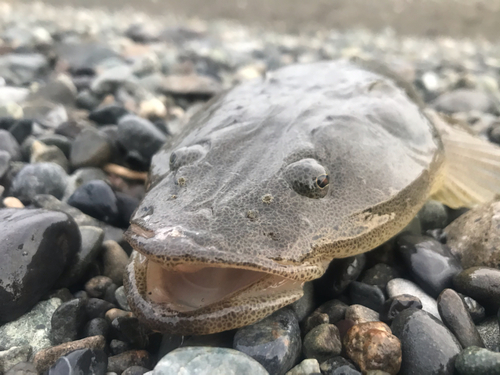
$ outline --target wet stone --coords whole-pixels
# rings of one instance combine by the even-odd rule
[[[96,219],[112,225],[118,220],[118,209],[115,195],[112,189],[106,182],[99,180],[93,180],[79,187],[68,199],[68,204],[80,210],[84,213]]]
[[[50,194],[59,200],[63,195],[66,187],[68,176],[62,167],[53,163],[38,163],[24,166],[13,180],[11,188],[11,194],[19,199],[24,203],[29,203],[37,194]]]
[[[422,305],[422,310],[426,311],[432,315],[436,318],[440,320],[441,319],[437,308],[437,301],[422,290],[419,286],[409,280],[398,278],[390,281],[387,285],[387,291],[389,298],[395,297],[404,294],[411,295],[417,298],[421,301]]]
[[[390,323],[399,313],[407,309],[411,308],[422,309],[422,304],[420,300],[416,297],[411,295],[406,295],[402,295],[396,296],[389,299],[385,302],[380,311],[380,320],[386,323]]]
[[[102,336],[106,338],[110,329],[110,325],[106,319],[102,318],[95,318],[89,321],[88,321],[84,328],[82,332],[82,337]]]
[[[366,284],[361,282],[353,281],[349,287],[349,293],[351,300],[352,304],[359,304],[378,312],[381,308],[385,302],[385,298],[384,294],[381,289],[377,286]]]
[[[85,168],[80,168],[73,172],[69,177],[67,186],[62,200],[65,201],[75,192],[77,188],[93,180],[97,180],[108,181],[108,177],[102,169],[93,167],[83,167]]]
[[[438,296],[438,309],[444,323],[455,336],[464,348],[472,346],[484,347],[484,344],[460,296],[453,289],[446,289]]]
[[[104,237],[104,232],[101,228],[90,226],[79,226],[81,238],[81,246],[80,250],[76,255],[72,263],[66,269],[58,280],[56,285],[68,287],[73,285],[83,277],[90,263],[96,259],[100,252]]]
[[[335,299],[325,302],[314,311],[327,314],[329,318],[329,323],[334,324],[343,319],[344,319],[347,310],[349,306],[343,302]]]
[[[343,357],[339,356],[329,358],[329,359],[320,364],[321,373],[325,375],[356,375],[361,374],[352,363]]]
[[[108,240],[103,243],[102,260],[104,268],[103,271],[103,275],[108,277],[118,286],[122,285],[125,268],[129,262],[129,258],[127,254],[119,244],[114,241]]]
[[[59,306],[52,316],[51,321],[51,344],[56,345],[76,340],[81,329],[85,323],[86,319],[86,311],[85,306],[87,301],[80,299],[73,299],[73,300],[66,302]]]
[[[325,300],[330,300],[340,295],[344,291],[345,291],[351,282],[356,280],[364,269],[366,262],[366,256],[363,254],[342,259],[333,259],[324,275],[320,278],[314,281],[315,289],[318,292],[319,296]]]
[[[455,363],[456,372],[460,375],[468,375],[472,374],[477,375],[491,375],[498,374],[500,369],[500,353],[496,353],[486,349],[472,346],[462,351],[458,356]]]
[[[89,298],[89,299],[86,306],[87,315],[89,319],[100,318],[104,318],[105,315],[107,311],[115,307],[113,304],[98,298]]]
[[[463,270],[459,262],[452,254],[449,248],[438,241],[430,237],[408,234],[402,234],[397,241],[397,247],[398,251],[413,277],[422,288],[433,297],[437,297],[442,290],[452,286],[452,278]]]
[[[457,291],[476,299],[480,303],[487,308],[490,308],[496,311],[500,308],[500,270],[483,267],[474,267],[467,269],[454,277],[454,285]]]
[[[149,342],[148,333],[144,327],[145,326],[140,325],[138,319],[134,317],[122,316],[124,317],[118,317],[113,320],[111,325],[116,337],[122,341],[129,343],[135,348],[142,349],[148,346]]]
[[[132,350],[116,355],[112,356],[108,358],[108,372],[114,372],[121,373],[128,368],[134,366],[140,366],[150,368],[150,357],[148,352],[144,350]]]
[[[385,290],[388,282],[393,279],[399,277],[399,272],[394,268],[386,264],[382,263],[378,263],[373,267],[365,271],[361,281],[366,284],[377,286],[383,290]]]
[[[207,375],[221,373],[248,374],[257,375],[267,375],[269,374],[262,365],[247,355],[236,350],[224,348],[196,347],[178,348],[165,356],[158,362],[151,375],[180,375],[184,373],[195,373],[201,375]]]
[[[0,209],[0,222],[2,229],[0,233],[0,279],[2,283],[0,290],[0,303],[3,307],[0,311],[0,321],[5,322],[16,319],[36,304],[38,300],[52,288],[68,263],[72,261],[80,246],[80,234],[77,226],[73,219],[64,213],[37,209],[6,209]],[[15,284],[15,288],[10,287]]]
[[[109,277],[103,276],[96,276],[88,281],[85,285],[85,289],[91,298],[92,297],[99,298],[103,296],[106,290],[113,282]]]
[[[496,317],[488,317],[483,321],[476,326],[477,329],[485,345],[486,349],[496,352],[500,352],[500,329],[498,321]]]
[[[4,374],[8,370],[15,365],[20,362],[24,362],[28,361],[32,353],[32,349],[30,345],[23,346],[16,346],[4,351],[0,351],[0,373]]]
[[[85,374],[102,375],[106,375],[107,365],[107,356],[103,350],[95,349],[81,349],[72,352],[60,358],[48,371],[47,375]]]
[[[21,152],[19,144],[12,134],[6,130],[0,129],[0,151],[6,151],[10,156],[13,161],[17,161],[21,160]]]
[[[278,375],[285,374],[295,364],[299,357],[301,352],[301,339],[298,321],[296,314],[290,308],[286,308],[277,311],[268,317],[258,322],[248,326],[240,328],[235,335],[233,345],[234,349],[241,351],[254,359],[261,364],[269,373]]]
[[[484,319],[485,315],[485,308],[478,303],[477,301],[472,298],[468,296],[466,296],[460,293],[458,293],[462,299],[464,303],[464,304],[472,318],[474,322],[474,323],[478,323],[482,321]]]
[[[351,328],[343,340],[344,347],[348,357],[358,365],[363,373],[374,371],[383,371],[392,375],[396,375],[400,370],[402,358],[401,344],[397,337],[393,335],[390,329],[385,323],[379,322],[369,322],[355,325]]]
[[[33,353],[50,346],[51,317],[54,312],[61,303],[61,300],[54,298],[49,300],[40,302],[27,313],[16,320],[6,324],[0,327],[0,347],[7,349],[18,346],[31,346],[33,349]]]
[[[110,125],[117,124],[121,117],[129,113],[124,107],[119,105],[113,104],[111,105],[103,106],[92,111],[91,112],[88,117],[89,119],[99,125]]]
[[[112,154],[111,146],[105,134],[101,133],[96,129],[90,127],[85,129],[79,134],[77,136],[72,143],[70,157],[70,161],[73,168],[90,167],[99,167],[110,161]]]
[[[338,328],[332,324],[323,324],[313,328],[313,329],[305,335],[303,343],[303,353],[306,358],[313,358],[318,360],[318,362],[322,362],[341,353],[342,345]]]
[[[460,344],[453,335],[441,322],[425,311],[417,309],[410,308],[397,315],[391,326],[392,332],[400,340],[402,349],[402,361],[400,375],[421,374],[438,375],[445,374],[453,375],[455,357],[459,354],[462,348]]]
[[[345,319],[350,320],[357,324],[375,321],[380,321],[379,313],[367,307],[360,305],[350,305],[346,310],[345,315]]]

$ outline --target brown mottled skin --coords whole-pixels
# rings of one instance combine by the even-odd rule
[[[413,218],[435,187],[443,159],[442,144],[434,128],[419,107],[395,81],[348,62],[338,61],[289,66],[269,74],[264,78],[245,83],[214,99],[192,119],[181,134],[171,139],[153,159],[147,194],[134,215],[127,236],[135,250],[125,281],[131,307],[140,319],[154,330],[183,334],[206,334],[247,325],[296,300],[302,295],[301,283],[321,277],[330,260],[368,251],[397,234]],[[149,300],[146,291],[146,270],[153,261],[168,269],[182,265],[240,268],[267,273],[298,281],[292,289],[276,293],[266,287],[266,278],[215,303],[187,312],[177,311],[170,306]]]

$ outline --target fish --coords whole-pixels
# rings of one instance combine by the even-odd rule
[[[437,199],[451,207],[465,207],[493,199],[500,190],[500,149],[424,106],[412,86],[377,63],[371,66],[361,61],[338,60],[286,66],[257,79],[243,83],[210,100],[188,123],[179,134],[170,138],[152,160],[145,196],[132,217],[130,226],[125,235],[134,250],[124,279],[129,305],[141,322],[154,331],[185,335],[204,335],[246,326],[299,299],[303,294],[304,283],[321,277],[332,260],[351,256],[371,250],[398,234],[414,217],[429,198]]]

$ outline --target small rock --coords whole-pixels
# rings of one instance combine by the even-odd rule
[[[373,267],[365,271],[363,276],[361,282],[371,285],[378,286],[381,290],[385,290],[388,282],[393,279],[399,277],[399,272],[392,267],[386,264],[382,263],[378,263]]]
[[[104,351],[99,349],[78,349],[60,358],[48,371],[47,375],[85,374],[100,375],[105,375],[108,362],[107,357]]]
[[[233,349],[204,347],[186,347],[174,350],[162,358],[154,368],[152,375],[177,375],[182,373],[202,375],[223,374],[258,375],[269,375],[262,365],[250,357],[245,354]]]
[[[49,67],[49,63],[44,55],[37,53],[9,53],[1,56],[0,59],[0,76],[2,77],[8,82],[15,86],[21,86],[26,85],[45,75]]]
[[[17,121],[9,128],[9,132],[12,134],[19,144],[22,144],[27,137],[32,134],[33,128],[33,120],[29,119],[21,119]]]
[[[212,96],[221,91],[221,85],[211,77],[195,75],[171,75],[163,78],[161,85],[161,91],[166,94],[177,95],[185,95]]]
[[[80,186],[68,199],[68,204],[97,219],[112,225],[118,220],[118,210],[116,198],[114,193],[110,186],[106,182],[99,180],[94,180]]]
[[[316,311],[306,318],[302,325],[302,332],[303,334],[307,334],[310,330],[317,326],[322,324],[326,324],[330,323],[330,320],[328,315],[319,311]]]
[[[73,219],[66,214],[59,212],[36,209],[6,209],[0,209],[0,222],[2,229],[0,233],[0,279],[3,283],[0,287],[0,303],[3,307],[0,311],[0,321],[7,322],[17,318],[34,306],[39,299],[52,288],[67,264],[72,261],[80,246],[80,234],[77,226]]]
[[[52,316],[51,321],[51,344],[56,345],[76,340],[79,332],[85,323],[86,319],[86,300],[78,299],[73,299],[73,300],[66,302],[59,306]]]
[[[123,284],[123,276],[125,269],[129,262],[129,258],[127,254],[119,244],[114,241],[105,241],[103,244],[103,248],[102,259],[104,267],[103,271],[103,275],[108,277],[116,284],[120,286]]]
[[[315,359],[305,359],[299,364],[294,367],[289,371],[285,374],[288,375],[304,375],[321,374],[321,372],[319,364],[317,360]]]
[[[118,317],[113,320],[111,325],[116,337],[120,340],[131,344],[135,348],[142,349],[148,346],[149,342],[148,333],[144,327],[145,326],[140,325],[136,317],[126,316],[121,316],[123,317]]]
[[[385,297],[383,292],[379,287],[367,284],[360,282],[352,281],[349,287],[349,295],[353,304],[359,304],[378,312],[381,308],[385,301]]]
[[[104,232],[101,228],[90,226],[80,226],[79,228],[82,242],[80,250],[76,255],[74,260],[65,270],[57,282],[57,285],[63,287],[68,287],[77,283],[84,275],[88,267],[98,256],[102,248],[101,246],[104,238]]]
[[[115,104],[110,105],[104,106],[94,110],[89,114],[88,118],[92,121],[99,125],[107,125],[118,124],[120,118],[128,114],[128,111],[122,106]]]
[[[371,309],[361,305],[352,305],[347,308],[345,315],[345,319],[350,320],[357,324],[375,321],[379,321],[379,313]]]
[[[355,366],[350,362],[346,359],[340,356],[336,356],[328,359],[320,365],[321,373],[324,375],[360,375],[361,373],[357,371]]]
[[[234,349],[241,351],[259,362],[269,373],[280,375],[284,374],[295,364],[299,357],[301,352],[301,343],[300,330],[296,314],[290,308],[285,308],[277,311],[268,317],[254,324],[241,328],[235,333],[233,345]]]
[[[446,289],[438,296],[438,309],[444,323],[456,337],[464,349],[465,348],[472,346],[484,347],[484,344],[476,328],[472,319],[459,295],[453,289]]]
[[[401,345],[400,341],[393,335],[390,329],[385,323],[379,322],[369,322],[355,325],[348,332],[343,341],[346,353],[360,368],[363,373],[367,373],[373,371],[383,371],[392,375],[396,375],[400,370],[402,358]]]
[[[112,355],[117,355],[131,350],[132,349],[130,344],[122,341],[120,340],[113,339],[110,343],[110,351]]]
[[[72,143],[70,157],[70,161],[73,168],[90,167],[99,167],[109,162],[111,158],[112,154],[111,146],[109,141],[105,135],[94,128],[88,127],[78,134]]]
[[[44,348],[51,346],[50,340],[51,322],[52,315],[57,308],[61,303],[60,299],[54,298],[49,300],[40,302],[27,313],[16,320],[0,327],[0,347],[8,349],[17,346],[31,346],[33,349],[33,354]]]
[[[363,253],[357,256],[340,259],[333,259],[324,275],[320,278],[314,281],[315,289],[321,298],[328,300],[332,299],[340,295],[349,285],[353,281],[357,279],[363,270],[366,263],[366,257]]]
[[[447,236],[447,243],[450,247],[453,253],[460,261],[464,269],[479,266],[489,267],[499,269],[500,267],[500,202],[494,202],[489,204],[477,206],[459,217],[446,227],[444,231]]]
[[[401,295],[390,298],[386,301],[381,309],[380,314],[380,319],[384,322],[389,323],[401,312],[409,308],[422,309],[422,305],[421,301],[417,297],[410,295]]]
[[[89,167],[79,168],[71,175],[69,177],[65,192],[62,200],[65,201],[81,186],[93,180],[100,180],[108,182],[108,178],[106,174],[103,170],[99,168]]]
[[[15,365],[19,363],[28,361],[32,353],[32,348],[29,344],[24,346],[16,346],[12,347],[8,350],[0,351],[0,373],[4,374],[8,370],[12,368]]]
[[[108,286],[114,282],[108,277],[104,276],[96,276],[89,280],[85,285],[85,289],[89,296],[99,298],[103,296]]]
[[[11,188],[11,194],[19,199],[25,204],[30,202],[32,198],[39,194],[49,194],[59,199],[63,196],[66,186],[68,177],[62,166],[52,163],[38,163],[24,166],[14,179]]]
[[[100,318],[104,318],[107,311],[115,307],[113,304],[101,299],[97,298],[89,298],[89,299],[86,306],[87,314],[87,315],[89,319]]]
[[[71,144],[70,140],[66,137],[58,134],[46,134],[39,137],[38,136],[38,140],[48,146],[55,146],[57,147],[63,152],[67,159],[69,159],[70,155],[71,148]]]
[[[427,311],[436,318],[440,320],[441,319],[437,308],[437,301],[424,292],[421,288],[414,283],[408,280],[400,278],[398,278],[390,281],[387,285],[387,293],[390,298],[398,296],[404,294],[411,295],[417,298],[421,301],[422,305],[422,310]]]
[[[435,100],[433,104],[434,108],[439,111],[450,114],[458,112],[469,112],[475,110],[485,113],[496,113],[496,108],[495,104],[488,94],[477,90],[469,89],[458,89],[453,91],[444,93]]]
[[[474,322],[474,323],[478,323],[482,321],[484,319],[485,315],[485,308],[478,303],[477,301],[472,298],[468,296],[466,296],[460,293],[458,293],[462,299],[466,307]]]
[[[500,307],[500,270],[491,268],[481,267],[472,267],[455,276],[453,281],[457,291],[467,295],[475,299],[486,307],[488,307],[497,311]]]
[[[143,375],[150,371],[149,369],[141,366],[133,366],[128,368],[121,374],[124,375]]]
[[[433,297],[437,297],[442,290],[451,286],[453,277],[462,271],[462,267],[456,258],[452,254],[449,248],[438,241],[430,237],[410,234],[402,234],[397,241],[397,247],[398,251],[413,277],[422,288]]]
[[[460,375],[468,375],[472,374],[477,375],[491,375],[500,373],[500,353],[496,353],[489,350],[477,347],[471,346],[461,352],[456,359],[455,364],[456,371]]]
[[[130,196],[121,192],[117,191],[115,194],[117,200],[118,214],[118,219],[116,225],[123,228],[127,228],[130,224],[130,220],[132,215],[140,203],[139,199]]]
[[[34,365],[30,362],[21,362],[10,368],[11,369],[4,374],[6,375],[39,375],[39,374]]]
[[[125,370],[130,367],[135,366],[140,366],[150,368],[150,360],[149,353],[144,350],[133,350],[116,355],[112,356],[108,358],[108,372],[115,372],[121,374]]]
[[[115,298],[120,308],[126,311],[130,311],[130,307],[129,307],[127,298],[124,287],[122,286],[120,286],[115,292]]]
[[[439,375],[453,374],[455,357],[461,352],[461,346],[452,333],[438,320],[426,311],[411,308],[403,311],[396,316],[391,326],[393,334],[400,339],[402,350],[402,361],[400,375],[420,374]]]
[[[21,152],[19,144],[12,134],[6,130],[0,129],[0,150],[8,153],[13,161],[17,161],[21,160]]]
[[[428,230],[437,229],[443,229],[446,225],[448,221],[448,217],[446,209],[444,205],[440,202],[433,200],[428,200],[424,205],[418,214],[418,218],[420,219],[422,231],[424,232]]]
[[[3,205],[7,208],[23,208],[25,207],[23,203],[18,199],[14,197],[7,197],[3,199]]]
[[[96,95],[100,97],[104,97],[108,94],[112,94],[123,84],[132,78],[132,70],[130,66],[124,65],[119,65],[103,71],[92,83],[91,88],[92,92]]]
[[[37,163],[53,163],[58,165],[62,167],[67,172],[69,163],[66,157],[62,151],[56,146],[48,146],[43,143],[39,141],[33,141],[31,148],[31,152],[30,163],[34,164]]]
[[[107,319],[103,318],[94,318],[87,323],[83,330],[82,337],[102,336],[106,338],[110,329],[110,325]]]
[[[0,151],[0,179],[4,179],[3,178],[7,173],[10,167],[11,157],[11,156],[7,151],[1,150]]]
[[[56,363],[59,357],[63,356],[80,349],[91,349],[104,350],[106,342],[104,337],[100,336],[94,336],[92,337],[88,337],[80,340],[69,342],[38,351],[33,359],[35,366],[39,372],[43,372],[47,370]],[[59,372],[54,372],[54,375],[57,374],[64,374]]]
[[[341,353],[342,345],[338,328],[332,324],[323,324],[314,328],[309,332],[308,332],[304,338],[303,347],[304,356],[307,358],[312,358],[316,359],[320,362],[322,362]]]
[[[486,349],[496,352],[500,352],[500,329],[498,320],[494,317],[488,317],[483,322],[479,323],[476,327],[485,345]]]

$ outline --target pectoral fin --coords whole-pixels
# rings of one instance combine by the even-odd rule
[[[442,181],[433,193],[432,198],[438,200],[452,208],[469,207],[495,199],[500,193],[500,147],[485,140],[479,138],[472,134],[464,127],[447,122],[444,117],[433,111],[427,109],[426,114],[432,120],[441,136],[445,152],[445,162]]]

